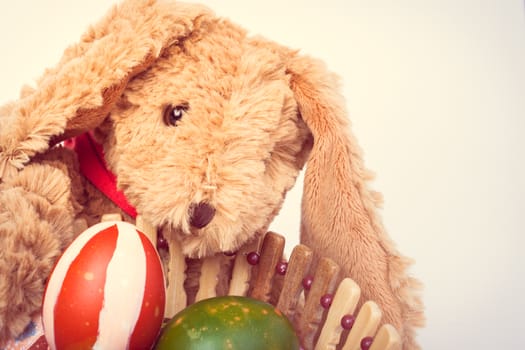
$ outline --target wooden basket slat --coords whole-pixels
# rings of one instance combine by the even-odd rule
[[[270,232],[269,231],[264,238],[260,254],[257,272],[254,277],[255,279],[250,293],[250,297],[267,302],[270,300],[272,287],[272,281],[274,276],[277,263],[281,261],[283,256],[285,240],[283,236]]]
[[[361,340],[366,337],[373,336],[378,328],[382,316],[382,312],[376,303],[372,301],[367,301],[361,307],[357,316],[354,324],[342,349],[343,350],[361,350]]]
[[[372,344],[369,350],[401,350],[401,339],[396,329],[390,324],[384,324],[379,330],[376,335]]]
[[[147,236],[154,245],[155,247],[157,243],[157,229],[146,220],[144,220],[143,216],[139,215],[138,215],[136,219],[136,224],[137,228]]]
[[[302,282],[310,269],[313,253],[309,247],[300,244],[295,247],[292,252],[290,258],[282,289],[284,292],[280,293],[279,299],[276,307],[287,316],[292,321],[296,315],[296,310],[303,287]]]
[[[346,315],[351,315],[354,313],[360,297],[361,291],[358,285],[351,278],[346,278],[341,281],[338,287],[331,306],[329,310],[320,335],[315,348],[317,350],[335,350],[340,341],[341,335],[343,332],[343,328],[341,325],[341,319]]]
[[[122,220],[122,216],[120,214],[116,213],[109,213],[102,215],[102,216],[100,220],[101,222],[116,221],[120,221]]]
[[[323,318],[325,310],[320,303],[321,297],[327,294],[333,294],[339,277],[340,267],[330,259],[326,258],[321,258],[315,270],[313,283],[305,302],[304,309],[300,315],[300,319],[295,323],[297,332],[303,343],[303,347],[307,349],[313,349]]]
[[[184,282],[186,278],[186,264],[184,255],[183,255],[180,243],[169,235],[164,235],[168,243],[169,251],[169,258],[166,272],[167,276],[166,306],[165,311],[165,318],[170,318],[187,306],[187,296],[184,287]]]
[[[199,288],[195,298],[195,302],[209,298],[218,296],[216,290],[219,278],[220,270],[223,256],[219,255],[214,256],[203,259],[201,270],[201,274],[199,280]]]
[[[251,243],[244,247],[240,249],[235,258],[234,264],[232,272],[232,276],[230,281],[228,295],[241,296],[245,296],[247,295],[252,277],[252,267],[247,261],[246,257],[250,252],[254,251],[258,251],[259,246],[259,242],[257,241]]]

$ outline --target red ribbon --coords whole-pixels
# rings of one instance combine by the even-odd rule
[[[135,219],[137,215],[136,210],[127,200],[123,192],[117,189],[117,184],[116,177],[107,167],[102,146],[96,142],[90,133],[85,133],[74,138],[64,142],[65,146],[73,149],[76,153],[78,157],[80,165],[80,172],[99,190],[107,197],[126,213]]]

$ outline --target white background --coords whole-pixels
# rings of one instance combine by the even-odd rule
[[[525,12],[522,0],[398,0],[286,0],[269,0],[253,2],[234,0],[201,0],[216,11],[256,33],[323,59],[342,77],[354,131],[365,153],[366,165],[379,175],[372,186],[384,194],[385,204],[382,213],[385,226],[401,251],[417,260],[411,272],[423,281],[428,326],[419,332],[419,339],[424,349],[522,349],[525,343],[525,276],[522,257],[525,241],[521,218],[525,209],[524,141],[521,135],[525,130]],[[90,0],[19,0],[0,3],[0,103],[15,98],[20,87],[38,77],[45,67],[54,65],[65,47],[76,40],[88,24],[98,19],[114,1]],[[282,212],[271,228],[288,236],[290,245],[295,244],[298,230],[301,185],[289,194]]]

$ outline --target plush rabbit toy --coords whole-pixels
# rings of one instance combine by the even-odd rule
[[[164,227],[180,241],[185,255],[195,258],[236,250],[267,229],[302,167],[306,164],[302,210],[301,241],[315,249],[315,255],[332,257],[362,288],[365,299],[375,300],[383,309],[386,320],[397,327],[403,338],[403,349],[417,349],[413,328],[421,325],[423,317],[415,280],[405,274],[409,261],[400,255],[388,238],[375,210],[381,198],[366,186],[371,174],[364,168],[359,147],[350,132],[343,99],[339,92],[337,79],[320,62],[259,37],[249,37],[243,29],[212,14],[206,7],[170,1],[125,0],[85,33],[79,42],[67,49],[57,67],[47,70],[34,88],[24,88],[19,99],[0,107],[0,340],[18,335],[41,306],[45,283],[56,259],[79,231],[79,218],[95,224],[103,213],[120,212],[130,221],[137,212],[158,228]],[[93,148],[92,156],[84,156],[79,144]],[[74,136],[77,151],[62,145]],[[108,166],[107,172],[94,170],[97,161]],[[118,190],[110,185],[116,179]]]

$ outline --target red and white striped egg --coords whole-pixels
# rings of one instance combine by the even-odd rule
[[[163,319],[165,303],[165,281],[161,261],[155,248],[148,238],[133,225],[125,222],[102,222],[89,228],[76,238],[59,259],[48,281],[43,304],[43,324],[46,339],[51,349],[150,349],[158,336]]]

